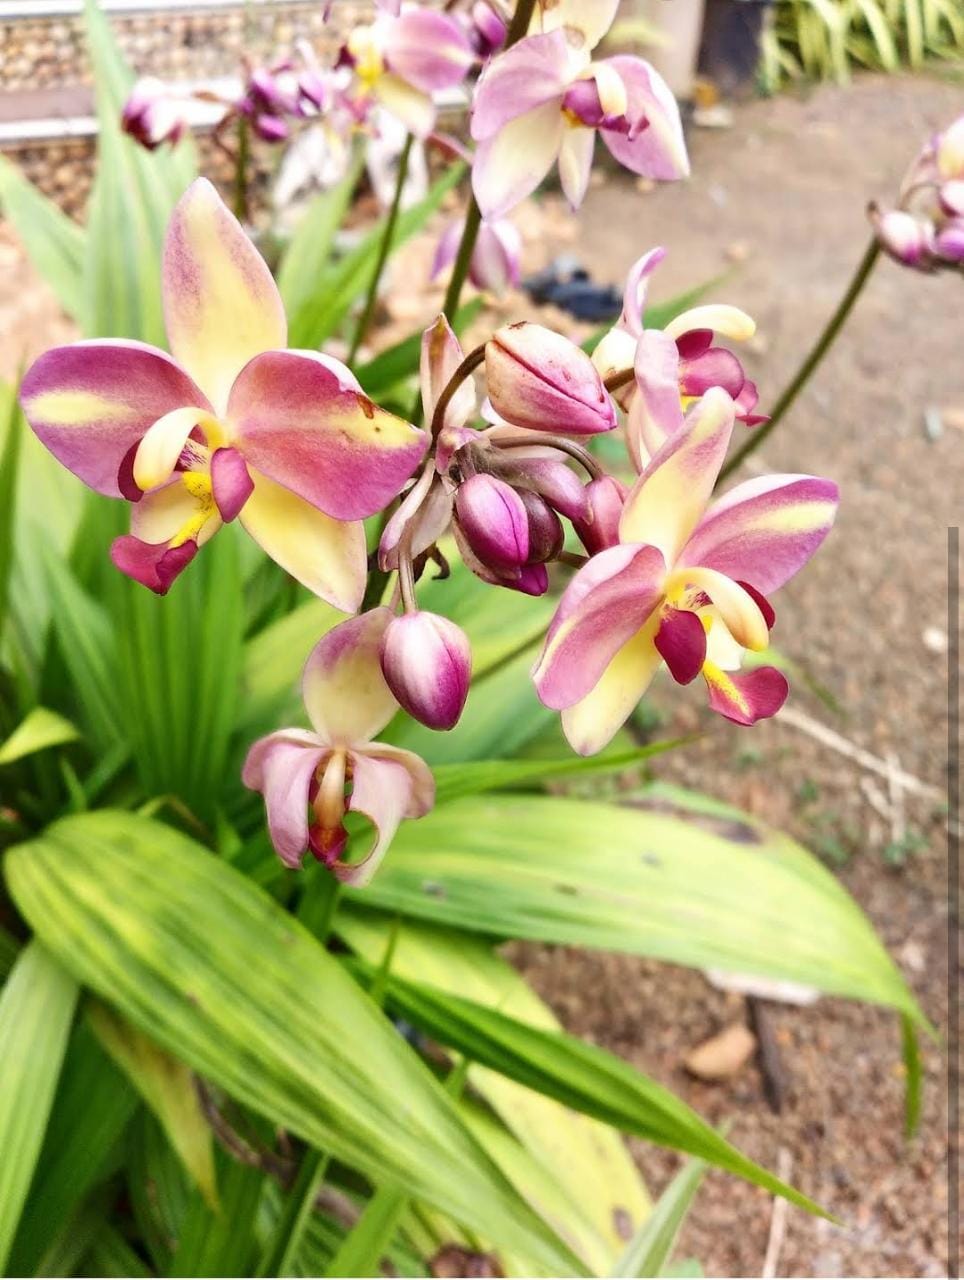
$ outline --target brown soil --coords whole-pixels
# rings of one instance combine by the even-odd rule
[[[779,595],[776,644],[837,701],[833,711],[797,678],[792,705],[942,792],[946,736],[946,532],[964,500],[964,389],[961,372],[960,278],[927,279],[882,261],[844,335],[786,422],[753,460],[757,470],[813,471],[839,480],[844,498],[838,528],[808,571]],[[908,1143],[902,1136],[903,1082],[897,1021],[887,1012],[828,998],[809,1008],[767,1006],[787,1085],[782,1115],[770,1112],[755,1063],[721,1084],[698,1083],[680,1065],[688,1050],[744,1013],[742,1000],[716,991],[701,974],[636,959],[522,945],[513,956],[572,1030],[612,1049],[676,1090],[711,1120],[733,1117],[732,1137],[754,1157],[775,1168],[785,1147],[794,1181],[844,1220],[838,1227],[790,1209],[775,1274],[789,1276],[938,1276],[947,1270],[946,1081],[940,1051],[926,1044],[924,1111],[919,1135]],[[577,223],[548,198],[541,214],[521,213],[533,267],[558,250],[575,251],[600,280],[618,282],[640,252],[658,242],[671,249],[654,286],[655,301],[729,269],[733,276],[717,296],[746,307],[761,326],[745,357],[767,407],[831,311],[868,238],[863,208],[869,198],[888,199],[919,139],[961,110],[960,91],[933,79],[862,77],[851,87],[739,106],[732,130],[695,132],[691,139],[694,178],[685,186],[645,193],[620,175],[595,182]],[[748,732],[710,720],[696,691],[658,687],[652,700],[666,731],[706,729],[705,739],[660,763],[660,775],[734,802],[792,832],[833,864],[879,930],[935,1024],[947,1028],[945,842],[939,802],[906,794],[897,806],[886,782],[780,719]],[[760,1275],[774,1209],[771,1198],[735,1180],[712,1174],[681,1239],[678,1255],[698,1257],[708,1275]],[[0,374],[11,375],[24,346],[33,355],[66,335],[55,303],[23,264],[12,237],[0,227],[0,260],[6,281],[0,303]],[[421,290],[390,309],[400,336],[437,306],[437,292]],[[676,1168],[675,1157],[640,1146],[640,1166],[657,1192]],[[503,309],[522,317],[531,307],[509,298]],[[426,242],[410,251],[425,267],[432,247]],[[926,413],[943,428],[925,431]]]

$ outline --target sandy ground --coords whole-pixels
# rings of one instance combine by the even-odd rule
[[[790,705],[942,793],[946,735],[946,542],[964,496],[964,388],[960,278],[925,279],[883,261],[878,267],[843,338],[781,428],[754,459],[754,470],[813,471],[837,478],[844,494],[834,535],[804,575],[779,594],[775,643],[836,700],[833,710],[797,679]],[[788,1159],[793,1180],[844,1219],[839,1228],[790,1209],[773,1274],[789,1276],[946,1275],[945,1078],[938,1050],[926,1045],[925,1117],[915,1140],[902,1138],[902,1072],[896,1020],[884,1012],[831,999],[806,1010],[770,1004],[766,1011],[787,1082],[782,1115],[771,1113],[753,1061],[724,1083],[698,1083],[681,1066],[686,1050],[746,1014],[741,999],[716,992],[700,974],[633,959],[538,947],[517,947],[514,957],[572,1030],[609,1047],[671,1086],[712,1120],[733,1117],[732,1138],[771,1168]],[[744,354],[767,407],[832,309],[868,238],[863,205],[891,193],[920,138],[962,109],[961,92],[938,80],[866,77],[851,87],[743,105],[731,130],[695,132],[691,139],[694,176],[686,186],[645,193],[624,177],[608,176],[593,187],[577,222],[547,203],[555,238],[537,218],[530,229],[530,265],[560,250],[576,253],[600,280],[618,283],[639,253],[659,242],[671,250],[652,289],[655,301],[728,270],[733,274],[717,295],[752,312],[760,331]],[[698,691],[660,687],[652,699],[667,731],[706,729],[705,739],[660,764],[660,774],[741,805],[794,833],[835,867],[878,928],[935,1024],[947,1026],[945,846],[939,800],[891,792],[886,781],[780,720],[748,731],[721,724],[703,712]],[[760,1275],[771,1229],[772,1200],[737,1181],[712,1175],[682,1236],[678,1255],[698,1257],[709,1275]],[[0,373],[10,375],[24,346],[32,354],[64,337],[67,327],[0,226]],[[640,1165],[657,1191],[677,1166],[674,1157],[641,1146]],[[426,292],[393,308],[400,329],[427,317],[438,297]],[[942,430],[924,430],[927,411]],[[412,250],[426,260],[430,244]]]

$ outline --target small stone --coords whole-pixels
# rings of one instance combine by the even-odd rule
[[[691,1050],[684,1059],[684,1065],[692,1075],[705,1080],[715,1080],[724,1079],[735,1074],[744,1066],[756,1048],[756,1039],[743,1022],[731,1025]]]
[[[925,628],[922,634],[922,643],[929,652],[940,655],[946,653],[948,649],[948,638],[946,632],[936,626],[930,626]]]

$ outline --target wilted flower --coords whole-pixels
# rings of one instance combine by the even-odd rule
[[[124,572],[161,595],[222,523],[239,517],[244,528],[281,567],[336,607],[352,612],[361,603],[366,577],[364,518],[383,508],[398,492],[425,452],[425,433],[373,405],[346,366],[317,352],[285,351],[286,323],[282,301],[268,268],[209,182],[199,178],[181,198],[170,219],[163,256],[162,283],[168,338],[174,357],[141,342],[94,340],[53,349],[36,361],[23,380],[20,402],[35,433],[59,461],[97,492],[132,501],[132,535],[116,539],[110,554]]]
[[[500,218],[534,191],[558,159],[561,187],[574,208],[581,204],[588,182],[597,131],[615,158],[633,172],[668,181],[687,175],[688,163],[677,104],[666,84],[650,65],[637,57],[619,56],[594,63],[590,54],[610,27],[619,0],[561,0],[553,5],[540,6],[541,32],[530,35],[491,59],[477,84],[472,111],[471,134],[478,145],[473,166],[473,189],[485,218]]]
[[[458,721],[469,691],[472,661],[470,643],[462,629],[445,617],[429,612],[418,610],[393,618],[387,627],[381,643],[381,663],[386,682],[403,709],[418,721],[435,730],[451,730]]]
[[[424,138],[433,130],[436,114],[432,93],[459,85],[476,58],[464,31],[457,21],[446,14],[413,6],[401,6],[396,17],[394,5],[384,5],[372,25],[355,27],[342,52],[342,62],[352,67],[364,97],[372,97],[403,122],[416,137]]]
[[[501,295],[509,285],[517,286],[520,278],[521,237],[516,227],[508,219],[499,219],[492,222],[482,220],[469,264],[469,278],[476,287]],[[441,236],[434,259],[431,274],[433,279],[455,261],[465,225],[464,219],[451,222]]]
[[[734,405],[725,391],[713,387],[692,407],[682,428],[670,435],[629,493],[620,522],[620,543],[594,556],[574,577],[560,602],[534,675],[538,694],[546,705],[561,710],[564,732],[576,751],[587,756],[603,748],[626,720],[664,661],[675,681],[686,684],[702,673],[713,709],[739,724],[750,724],[777,711],[787,697],[787,681],[777,669],[762,666],[739,675],[743,650],[764,650],[774,616],[766,597],[793,576],[819,547],[833,523],[838,497],[836,485],[827,480],[799,475],[759,477],[740,485],[708,506],[734,425]]]
[[[387,744],[371,741],[397,711],[398,705],[382,673],[379,654],[382,641],[393,619],[388,608],[379,608],[338,624],[319,641],[306,662],[302,683],[304,701],[313,730],[285,729],[259,739],[249,750],[241,775],[245,785],[264,794],[270,838],[278,855],[287,866],[297,869],[308,850],[341,880],[356,887],[370,882],[402,819],[423,817],[434,804],[435,784],[430,770],[416,754]],[[349,864],[341,860],[349,842],[344,820],[348,811],[368,818],[374,829],[373,845],[363,860]]]
[[[135,83],[122,110],[121,123],[123,130],[147,149],[153,150],[165,143],[176,144],[188,129],[184,101],[159,79],[144,76]]]
[[[500,328],[486,344],[485,364],[488,394],[493,408],[500,417],[516,426],[575,435],[587,435],[609,430],[617,424],[614,404],[589,356],[567,338],[544,327],[528,322],[520,322]]]
[[[712,345],[716,334],[738,342],[752,337],[756,327],[752,318],[740,309],[726,304],[701,305],[683,312],[661,330],[645,329],[643,312],[649,276],[666,254],[658,247],[643,255],[629,271],[620,321],[601,339],[592,356],[593,364],[604,378],[633,367],[635,378],[622,390],[621,401],[629,410],[627,444],[637,471],[682,424],[684,407],[713,386],[724,388],[736,405],[736,419],[751,427],[767,420],[754,412],[758,399],[756,384],[747,378],[739,360],[729,349]]]

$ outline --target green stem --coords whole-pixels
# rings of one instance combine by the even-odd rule
[[[256,1275],[260,1277],[283,1277],[296,1275],[295,1264],[326,1173],[329,1155],[309,1147],[303,1155],[296,1179],[284,1202],[281,1214],[272,1237],[262,1256]]]
[[[719,480],[724,480],[763,443],[790,409],[832,345],[850,314],[878,258],[880,250],[877,240],[873,239],[865,251],[849,284],[835,311],[791,381],[780,395],[767,422],[754,429],[749,437],[722,469]]]
[[[248,219],[248,172],[250,157],[250,131],[248,119],[243,115],[238,115],[237,148],[235,164],[234,205],[234,214],[240,222]]]
[[[352,365],[371,322],[377,301],[378,290],[383,270],[391,249],[400,208],[401,198],[408,172],[410,154],[414,139],[412,134],[407,134],[399,160],[397,179],[392,203],[385,226],[375,267],[369,287],[365,305],[354,335],[346,363]]]
[[[482,219],[478,204],[473,194],[470,199],[463,232],[443,306],[443,312],[451,324],[458,310],[462,289],[467,278],[472,256]],[[510,47],[528,33],[537,0],[519,0],[508,29],[504,49]]]

